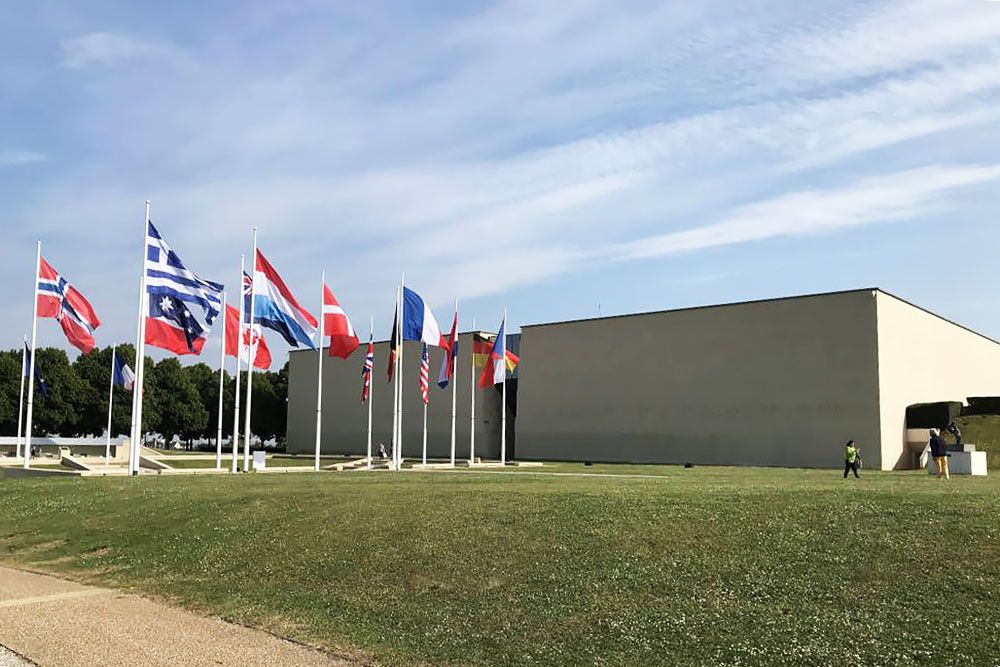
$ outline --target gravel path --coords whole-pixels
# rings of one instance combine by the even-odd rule
[[[267,633],[228,623],[218,618],[205,618],[176,607],[111,589],[86,586],[47,576],[0,567],[0,644],[46,667],[161,665],[264,666],[356,667],[357,663],[278,638]],[[29,664],[9,651],[0,651],[0,667]]]

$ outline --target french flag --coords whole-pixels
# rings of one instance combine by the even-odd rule
[[[254,302],[253,321],[278,332],[290,346],[297,347],[301,344],[310,348],[315,348],[314,338],[318,332],[318,320],[299,304],[280,276],[259,250],[257,250],[253,280]]]
[[[90,352],[95,344],[93,333],[101,323],[91,305],[83,295],[70,284],[50,265],[42,258],[40,263],[37,288],[37,316],[45,318],[53,318],[57,320],[71,344],[85,354]]]
[[[402,336],[403,340],[409,340],[420,341],[433,346],[449,350],[450,346],[447,338],[441,334],[440,328],[433,314],[422,298],[414,291],[404,287],[403,294],[403,305]]]

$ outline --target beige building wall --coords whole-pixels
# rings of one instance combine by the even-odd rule
[[[851,437],[862,443],[878,443],[880,435],[876,337],[876,297],[872,290],[522,327],[516,454],[523,459],[541,459],[821,467],[841,467],[844,442]],[[881,466],[879,448],[865,451],[869,465]]]
[[[346,360],[325,356],[323,360],[323,413],[321,447],[323,453],[365,454],[367,445],[367,406],[359,404],[362,365],[366,341]],[[315,444],[317,380],[317,351],[292,351],[289,362],[288,417],[286,450],[291,453],[313,453]],[[407,341],[403,355],[404,409],[403,452],[406,459],[420,458],[422,454],[422,429],[423,407],[419,387],[420,344]],[[431,457],[444,458],[451,457],[451,386],[442,391],[436,383],[444,350],[430,349],[430,401],[428,411],[428,452]],[[388,342],[375,343],[373,423],[373,454],[377,454],[379,441],[391,450],[393,402],[392,387],[386,376]],[[459,336],[459,350],[456,405],[456,457],[468,460],[470,452],[471,374],[471,333]],[[499,399],[496,391],[476,389],[476,455],[485,458],[499,458]]]
[[[883,292],[877,294],[879,387],[881,424],[881,457],[883,469],[907,468],[914,467],[914,461],[904,448],[906,407],[918,403],[945,401],[959,401],[965,403],[969,396],[1000,396],[1000,344]]]

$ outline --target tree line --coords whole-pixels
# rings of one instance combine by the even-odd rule
[[[36,363],[40,376],[47,386],[47,396],[40,396],[36,385],[33,414],[33,435],[57,435],[67,437],[102,436],[107,428],[108,393],[111,376],[112,347],[97,348],[71,362],[65,351],[57,348],[36,349]],[[214,440],[217,434],[219,373],[204,363],[184,366],[174,357],[157,362],[146,356],[144,386],[143,431],[160,435],[169,443],[176,437],[189,444],[201,439]],[[265,440],[276,439],[281,443],[286,435],[288,368],[287,362],[278,372],[255,372],[253,386],[252,433]],[[0,433],[14,435],[17,431],[22,350],[0,351]],[[112,436],[127,435],[131,428],[131,392],[116,386],[112,411]],[[223,438],[232,436],[235,389],[235,377],[226,372],[223,396]],[[117,353],[134,370],[135,348],[129,344],[117,346]],[[241,403],[245,403],[245,384],[241,383]],[[241,408],[240,427],[242,431],[244,414]],[[27,378],[25,384],[25,406],[27,401]]]

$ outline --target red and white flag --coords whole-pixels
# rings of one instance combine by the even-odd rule
[[[87,299],[42,258],[40,264],[37,285],[37,316],[45,318],[54,318],[59,322],[69,342],[85,354],[92,350],[95,344],[92,332],[102,324]]]
[[[329,355],[344,359],[348,358],[359,345],[359,340],[347,315],[340,305],[328,286],[324,282],[323,291],[323,333],[330,338]],[[320,341],[321,346],[324,341]]]
[[[248,323],[239,324],[239,310],[227,304],[225,328],[226,338],[226,356],[237,357],[237,348],[239,352],[239,358],[241,362],[248,363],[251,345],[256,345],[256,352],[253,366],[261,370],[269,368],[272,360],[270,352],[262,333],[260,325],[255,324],[252,330]],[[237,331],[241,332],[238,339]]]
[[[425,404],[429,404],[429,364],[427,343],[424,343],[422,349],[419,383],[420,381],[420,390],[422,399]]]

